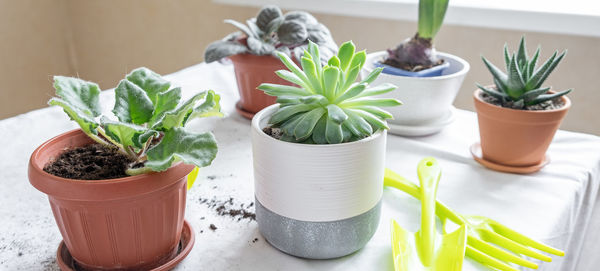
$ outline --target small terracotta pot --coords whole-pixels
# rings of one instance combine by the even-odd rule
[[[520,167],[536,165],[541,163],[556,131],[571,105],[570,100],[565,96],[561,96],[564,103],[562,108],[554,110],[541,110],[537,111],[510,109],[490,104],[481,99],[481,90],[477,89],[473,96],[478,118],[482,153],[485,160],[504,165]]]
[[[269,55],[264,56],[260,56],[249,54],[239,54],[228,57],[233,61],[238,88],[240,95],[240,100],[236,106],[237,111],[243,116],[250,119],[258,112],[264,108],[276,102],[276,97],[266,95],[263,91],[256,89],[261,83],[272,83],[286,85],[294,85],[276,75],[274,71],[287,69],[279,59]]]
[[[79,266],[85,269],[102,270],[114,270],[151,269],[168,261],[176,255],[184,221],[186,197],[186,176],[194,166],[179,163],[166,171],[123,178],[104,180],[75,180],[58,177],[44,172],[43,167],[61,152],[68,148],[83,146],[93,142],[80,130],[73,130],[49,140],[36,149],[31,156],[28,171],[30,183],[39,190],[47,194],[57,224],[69,251]]]

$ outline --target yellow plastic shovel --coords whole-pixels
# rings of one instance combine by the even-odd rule
[[[441,175],[441,170],[439,165],[434,158],[425,158],[418,163],[417,171],[420,183],[421,215],[421,229],[416,233],[412,233],[405,230],[394,220],[392,220],[392,246],[395,271],[416,271],[425,270],[448,271],[461,271],[466,248],[467,234],[466,225],[461,225],[458,229],[451,233],[447,234],[438,234],[436,230],[436,200],[437,188]]]

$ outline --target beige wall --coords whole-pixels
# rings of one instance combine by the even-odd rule
[[[232,27],[221,22],[226,18],[243,20],[254,15],[257,10],[252,8],[218,5],[206,0],[179,0],[175,1],[159,0],[72,0],[20,1],[0,0],[0,81],[2,85],[0,104],[0,119],[44,106],[45,102],[53,92],[50,81],[53,74],[77,75],[88,80],[98,82],[102,88],[111,88],[131,69],[140,66],[146,66],[160,73],[169,73],[202,61],[203,51],[207,44],[232,31]],[[570,96],[575,103],[563,125],[564,129],[600,134],[600,122],[595,118],[600,111],[596,105],[600,100],[600,63],[600,38],[532,33],[525,33],[532,51],[537,44],[543,44],[542,55],[546,57],[555,49],[569,49],[569,54],[546,83],[558,89],[576,88]],[[491,77],[482,64],[480,58],[481,53],[500,66],[502,47],[506,40],[513,49],[523,32],[487,29],[447,25],[443,27],[436,40],[438,50],[460,55],[472,64],[471,70],[455,103],[458,108],[472,109],[471,95],[475,82],[490,83]],[[385,49],[412,35],[416,28],[415,23],[316,14],[319,20],[329,26],[338,42],[352,39],[360,47],[373,51]]]

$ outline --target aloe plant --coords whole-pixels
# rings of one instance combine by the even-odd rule
[[[256,17],[246,21],[246,24],[241,23],[233,20],[226,20],[224,21],[236,27],[242,32],[236,32],[226,36],[223,40],[215,41],[208,46],[205,52],[205,61],[209,63],[233,55],[245,53],[250,53],[256,55],[275,55],[280,52],[295,56],[299,59],[303,51],[307,48],[308,40],[319,44],[322,48],[322,55],[326,57],[332,56],[337,49],[337,47],[328,28],[317,21],[317,19],[307,12],[301,11],[293,11],[289,12],[284,15],[279,7],[273,5],[269,5],[262,8]]]
[[[131,158],[132,162],[126,172],[129,176],[154,171],[164,171],[177,161],[202,167],[210,164],[217,154],[217,143],[212,133],[194,133],[185,129],[185,125],[195,118],[214,116],[222,116],[219,103],[220,96],[211,90],[197,94],[182,103],[180,87],[171,88],[171,84],[159,75],[146,68],[139,68],[134,70],[121,81],[115,89],[115,103],[112,111],[118,120],[115,120],[101,114],[101,106],[99,100],[100,89],[97,84],[76,78],[60,76],[54,76],[54,86],[57,97],[51,99],[48,103],[62,107],[66,114],[79,125],[82,131],[95,141],[103,145],[118,147],[121,153]]]
[[[350,41],[341,46],[337,55],[330,58],[326,65],[321,65],[319,48],[314,42],[309,42],[308,49],[300,60],[302,70],[286,55],[282,53],[278,54],[282,62],[289,70],[280,70],[275,73],[280,77],[299,86],[299,87],[281,85],[266,83],[260,85],[258,89],[263,90],[267,95],[276,96],[280,107],[270,118],[269,123],[276,127],[280,127],[283,133],[282,140],[297,142],[323,144],[333,144],[358,140],[369,136],[381,129],[389,129],[385,120],[393,116],[379,107],[396,106],[402,104],[397,99],[375,98],[369,97],[393,91],[397,87],[388,83],[373,87],[369,86],[381,72],[383,68],[377,68],[363,80],[359,82],[355,82],[366,59],[366,51],[356,52],[354,44]]]
[[[394,49],[388,49],[388,55],[384,63],[385,64],[414,72],[426,69],[443,63],[443,60],[438,57],[433,45],[433,40],[440,29],[443,22],[448,5],[449,0],[419,0],[418,15],[418,31],[413,37],[405,40]]]
[[[477,84],[478,88],[487,94],[499,100],[503,106],[520,109],[554,99],[569,93],[572,89],[561,91],[554,93],[549,93],[551,88],[542,86],[544,82],[551,73],[558,65],[565,55],[567,51],[563,51],[560,55],[557,50],[538,68],[536,68],[537,62],[541,50],[539,46],[531,58],[528,57],[526,47],[525,37],[521,37],[518,51],[510,55],[507,44],[504,47],[504,53],[506,72],[505,73],[482,56],[483,61],[494,78],[495,88],[487,87]]]

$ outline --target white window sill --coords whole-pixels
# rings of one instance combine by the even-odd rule
[[[506,0],[499,1],[490,0],[450,0],[449,8],[445,20],[445,24],[539,32],[600,37],[600,1],[590,0]],[[312,12],[385,19],[416,21],[417,17],[417,0],[279,0],[212,0],[218,3],[258,7],[268,4],[275,4],[285,9],[305,10]]]

